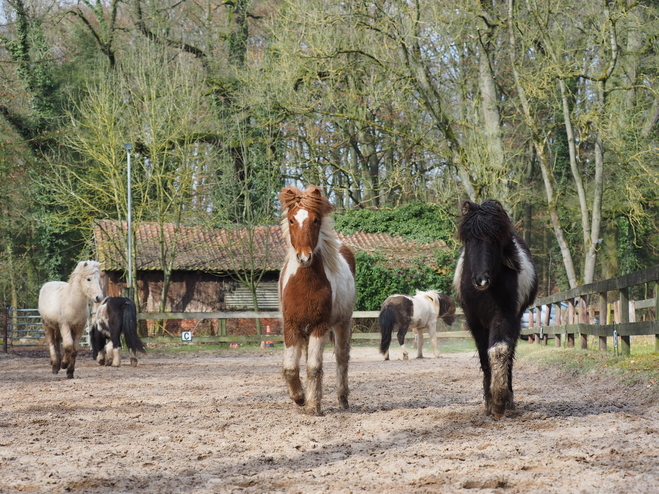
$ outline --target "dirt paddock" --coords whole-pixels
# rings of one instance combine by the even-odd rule
[[[101,368],[85,353],[81,354],[73,381],[51,374],[46,350],[0,355],[0,493],[223,493],[227,492],[272,493],[370,492],[375,493],[473,492],[550,493],[659,492],[659,409],[655,390],[640,386],[630,389],[591,376],[577,380],[553,371],[541,371],[527,358],[517,361],[515,375],[517,410],[497,422],[483,414],[481,375],[473,352],[445,354],[440,358],[404,361],[392,349],[392,360],[384,363],[374,347],[353,347],[350,371],[351,407],[339,410],[334,389],[335,369],[330,348],[325,355],[324,417],[307,417],[287,398],[280,372],[282,349],[224,351],[174,356],[153,352],[135,368],[125,365],[120,368]]]

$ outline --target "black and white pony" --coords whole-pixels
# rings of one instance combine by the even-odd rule
[[[496,419],[503,417],[506,409],[514,409],[512,377],[514,355],[521,328],[521,318],[524,311],[535,299],[538,285],[536,273],[528,247],[514,231],[511,220],[499,201],[490,199],[480,205],[467,200],[462,203],[462,213],[459,224],[458,236],[463,245],[454,276],[454,288],[465,315],[466,322],[476,342],[483,374],[484,396],[487,414],[493,414]]]
[[[440,293],[435,290],[423,291],[417,290],[414,296],[397,294],[387,297],[382,306],[379,316],[379,323],[381,334],[380,352],[384,355],[384,360],[389,360],[389,349],[393,331],[397,330],[397,338],[403,353],[403,360],[408,360],[408,351],[405,345],[405,336],[409,328],[417,332],[417,358],[423,358],[422,350],[423,344],[423,330],[428,329],[435,358],[439,357],[436,332],[437,323],[439,317],[449,326],[453,324],[455,316],[455,305],[452,297]]]
[[[89,335],[93,358],[101,365],[120,367],[121,335],[123,335],[130,352],[131,365],[134,367],[138,365],[137,352],[146,353],[145,347],[137,333],[137,319],[136,306],[131,299],[124,297],[106,297],[97,308],[95,316]]]

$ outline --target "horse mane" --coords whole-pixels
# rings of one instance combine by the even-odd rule
[[[458,237],[463,243],[469,239],[474,238],[483,241],[491,240],[493,239],[503,244],[507,244],[511,239],[513,232],[511,220],[503,207],[499,201],[494,199],[488,199],[480,205],[468,200],[462,201],[462,213],[458,228]]]
[[[71,274],[69,278],[68,283],[72,283],[78,279],[85,276],[100,273],[100,269],[101,263],[97,261],[90,260],[79,262],[74,270]]]
[[[318,249],[322,251],[324,261],[329,269],[333,272],[338,272],[341,255],[340,250],[341,243],[334,229],[334,219],[329,215],[335,208],[324,195],[319,187],[314,185],[309,185],[304,191],[293,186],[283,188],[278,196],[283,207],[281,225],[282,231],[290,247],[290,236],[287,215],[288,211],[296,207],[309,210],[321,216],[321,226],[318,243]]]
[[[323,217],[332,212],[334,207],[324,195],[319,187],[314,185],[310,185],[303,191],[293,186],[286,187],[281,190],[279,197],[284,209],[284,213],[296,206],[302,208],[310,210]]]

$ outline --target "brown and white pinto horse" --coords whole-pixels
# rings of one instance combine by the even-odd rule
[[[304,191],[292,186],[283,188],[279,195],[283,211],[282,230],[289,247],[281,273],[279,283],[280,306],[283,317],[285,347],[282,370],[290,396],[308,414],[321,415],[323,351],[331,330],[334,336],[335,356],[337,364],[338,400],[342,408],[348,408],[348,366],[350,350],[351,321],[355,300],[355,257],[351,250],[339,240],[333,227],[333,220],[329,214],[334,208],[317,186],[310,186]],[[300,379],[300,360],[304,346],[307,346],[306,367],[307,372],[306,393]]]

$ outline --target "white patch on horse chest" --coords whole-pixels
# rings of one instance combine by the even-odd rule
[[[283,295],[284,290],[289,279],[295,275],[299,266],[298,262],[289,262],[289,259],[295,259],[295,253],[294,249],[290,249],[288,256],[283,269],[280,275],[281,285],[281,294]]]
[[[520,308],[527,300],[535,281],[535,272],[533,264],[531,260],[525,251],[521,249],[516,239],[513,239],[519,256],[520,266],[520,270],[518,280],[518,307]]]
[[[457,298],[460,299],[460,288],[463,268],[464,260],[464,247],[460,253],[455,270],[453,282],[453,285]]]
[[[300,227],[302,227],[304,222],[309,216],[309,215],[308,211],[304,209],[300,209],[294,216]]]

